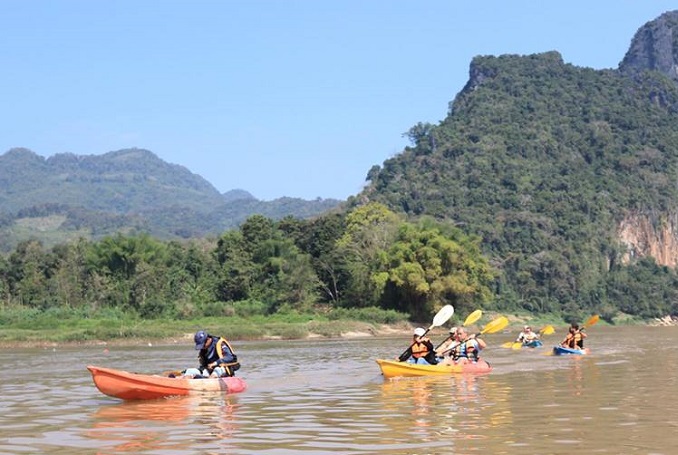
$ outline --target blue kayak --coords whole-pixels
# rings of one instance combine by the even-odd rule
[[[559,346],[555,346],[553,349],[553,354],[556,355],[584,355],[589,353],[589,352],[588,348],[580,349],[573,349],[565,347]]]
[[[523,347],[532,348],[542,347],[543,345],[543,343],[539,340],[533,340],[529,342],[523,344]]]

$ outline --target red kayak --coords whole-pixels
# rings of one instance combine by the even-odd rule
[[[187,395],[209,392],[217,392],[225,394],[230,394],[242,392],[246,389],[246,384],[243,379],[236,377],[211,378],[197,379],[178,377],[174,378],[156,375],[150,375],[134,373],[118,370],[93,366],[86,367],[91,373],[96,387],[104,394],[125,400],[143,400],[154,399],[172,396]]]

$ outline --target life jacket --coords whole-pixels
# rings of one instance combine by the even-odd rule
[[[565,341],[568,348],[573,349],[583,349],[584,341],[582,336],[580,332],[575,332],[574,334],[570,333],[567,336]]]
[[[424,357],[426,357],[429,353],[430,352],[428,344],[429,343],[421,342],[416,342],[413,344],[411,349],[412,353],[412,357],[416,358],[416,359]]]
[[[208,365],[221,359],[222,361],[217,366],[225,368],[226,376],[233,376],[240,367],[237,356],[228,341],[222,337],[212,337],[212,342],[206,351],[201,349],[199,356],[200,363],[203,368],[207,369],[210,374],[215,369],[208,367]]]
[[[453,349],[452,354],[453,360],[456,361],[461,358],[467,358],[474,361],[478,361],[478,350],[476,342],[471,339],[462,342]]]

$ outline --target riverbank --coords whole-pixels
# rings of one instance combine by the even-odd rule
[[[396,337],[409,338],[416,326],[427,327],[431,322],[415,323],[404,320],[386,322],[364,321],[349,319],[330,319],[317,315],[295,315],[283,318],[275,316],[271,317],[235,318],[231,317],[211,318],[190,321],[176,320],[127,320],[93,319],[62,321],[58,324],[43,324],[39,326],[23,323],[13,327],[0,327],[0,348],[9,348],[29,345],[37,347],[78,346],[104,346],[191,345],[196,330],[205,330],[213,334],[227,337],[231,341],[329,339],[343,338]],[[510,324],[503,330],[507,333],[519,332],[526,323],[537,329],[552,325],[559,331],[565,331],[566,323],[550,318],[535,318],[528,315],[507,315]],[[500,314],[487,312],[478,321],[467,329],[471,332],[481,331],[484,326],[497,318]],[[437,337],[443,336],[453,325],[461,325],[462,321],[453,318],[442,326],[434,328],[432,332]]]

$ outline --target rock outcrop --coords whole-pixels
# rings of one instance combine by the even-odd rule
[[[620,224],[617,231],[620,240],[627,248],[627,252],[622,262],[628,263],[631,259],[650,256],[654,258],[657,264],[675,268],[678,264],[678,215],[674,214],[669,216],[653,217],[641,214],[633,214],[626,217]]]
[[[671,11],[663,14],[656,19],[645,24],[638,30],[633,38],[629,49],[619,66],[621,72],[630,75],[635,75],[646,70],[654,70],[665,74],[678,83],[678,11]]]

